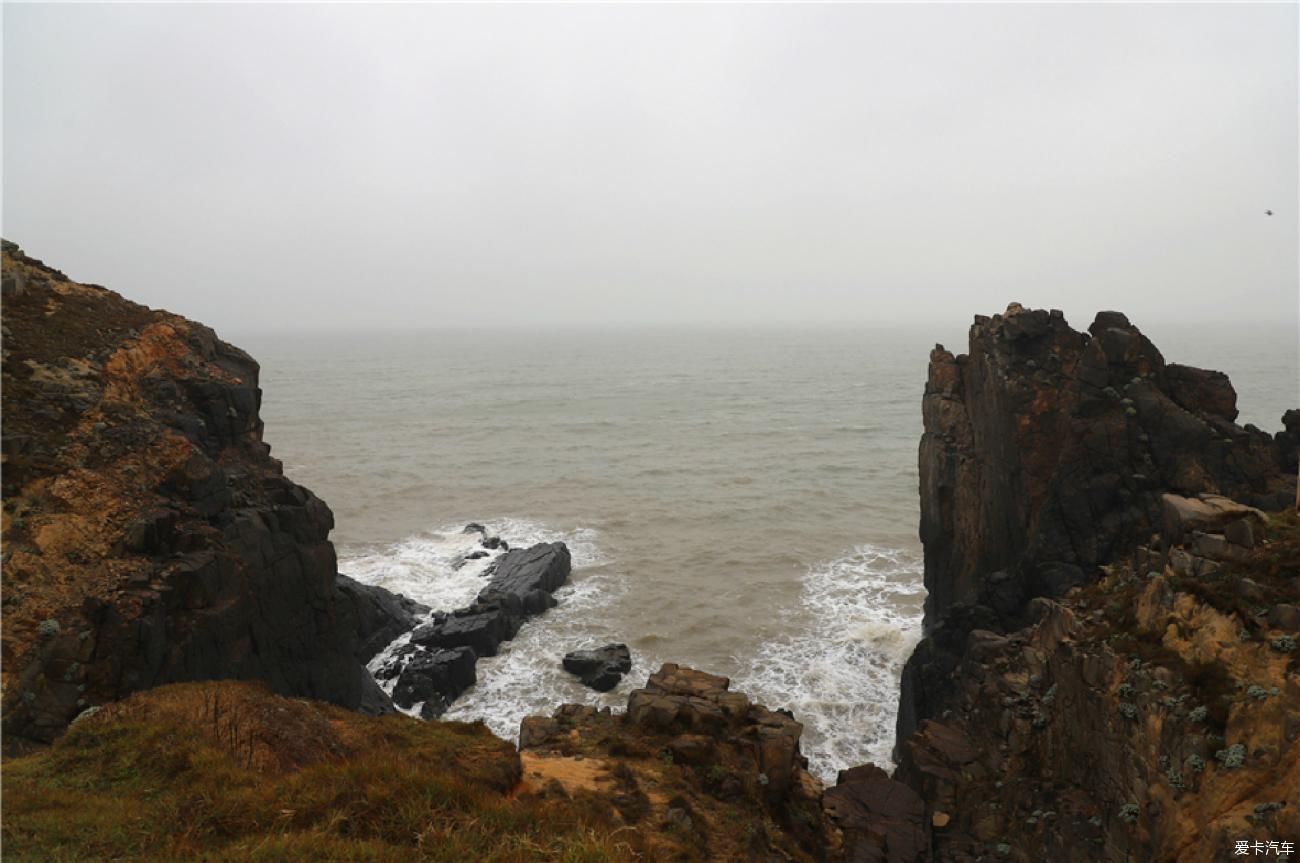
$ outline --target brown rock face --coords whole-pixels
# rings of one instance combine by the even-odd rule
[[[1224,374],[1166,363],[1157,348],[1118,312],[1100,312],[1087,333],[1074,332],[1059,313],[1013,307],[1004,315],[977,318],[970,332],[969,354],[956,356],[936,347],[923,402],[924,432],[920,450],[922,524],[929,612],[938,616],[955,603],[979,600],[988,574],[1005,570],[1017,589],[999,589],[1002,609],[1013,611],[1030,595],[1057,595],[1159,528],[1159,493],[1216,493],[1273,511],[1290,504],[1295,482],[1284,477],[1283,453],[1268,434],[1234,425],[1236,395]]]
[[[1230,860],[1236,840],[1265,841],[1300,831],[1300,811],[1292,800],[1300,782],[1300,677],[1282,619],[1254,614],[1255,608],[1287,609],[1279,600],[1295,596],[1294,574],[1300,564],[1300,534],[1293,519],[1271,529],[1267,544],[1240,562],[1225,561],[1211,578],[1148,568],[1162,555],[1158,548],[1058,602],[1040,598],[1031,602],[1036,622],[1007,636],[972,631],[967,651],[947,681],[949,706],[940,720],[926,720],[901,744],[896,778],[918,793],[933,824],[930,860],[967,861],[997,857],[1017,861],[1157,860],[1190,863]]]
[[[862,859],[989,860],[1172,860],[1193,863],[1233,859],[1235,841],[1276,839],[1300,829],[1293,789],[1299,787],[1300,687],[1291,624],[1300,586],[1300,524],[1293,506],[1300,412],[1288,412],[1278,436],[1236,426],[1235,394],[1223,374],[1167,364],[1153,345],[1119,313],[1102,312],[1086,334],[1071,331],[1060,314],[1011,306],[1005,315],[976,319],[967,356],[934,350],[924,402],[925,431],[920,450],[922,525],[928,590],[926,631],[903,674],[894,783],[908,786],[924,804],[891,818],[884,803],[871,812],[872,836],[896,835],[905,855],[877,842]],[[906,837],[926,828],[929,842],[916,858]],[[900,794],[876,776],[876,796]]]
[[[823,804],[827,817],[841,831],[843,838],[842,851],[843,859],[857,863],[916,863],[930,859],[930,838],[925,819],[926,805],[919,795],[907,785],[891,779],[880,767],[868,764],[840,772],[837,784],[824,793]],[[948,815],[937,811],[930,821],[937,825],[947,824]]]
[[[920,448],[921,537],[924,544],[927,634],[904,675],[898,733],[904,738],[939,706],[932,696],[971,629],[1005,630],[1023,625],[1026,602],[1036,596],[1056,597],[1097,577],[1099,567],[1119,558],[1162,526],[1162,493],[1192,496],[1209,491],[1269,511],[1290,506],[1295,494],[1294,458],[1283,438],[1235,425],[1235,393],[1224,375],[1167,363],[1152,343],[1119,312],[1100,312],[1086,334],[1072,330],[1058,311],[1026,310],[1015,303],[1002,315],[975,318],[967,354],[956,356],[939,346],[933,351],[923,405],[924,432]]]
[[[4,243],[3,419],[4,730],[7,734],[49,741],[81,710],[160,683],[211,678],[264,679],[278,692],[382,709],[384,699],[358,661],[358,611],[339,600],[334,550],[327,537],[334,521],[329,508],[309,491],[288,480],[262,440],[257,362],[207,329],[173,314],[146,309],[98,286],[78,284]]]
[[[541,783],[555,777],[572,792],[584,786],[602,791],[631,830],[640,833],[647,845],[638,849],[647,859],[718,860],[824,860],[828,828],[820,808],[821,784],[808,773],[798,746],[803,727],[788,714],[755,704],[743,693],[729,691],[729,679],[668,663],[650,677],[645,688],[631,693],[625,715],[578,705],[564,705],[551,717],[526,717],[521,724],[520,749],[525,761],[525,782]]]

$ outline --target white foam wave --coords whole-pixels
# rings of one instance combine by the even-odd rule
[[[501,552],[479,548],[479,533],[463,533],[465,522],[416,535],[394,544],[345,554],[339,560],[339,570],[364,583],[376,585],[416,600],[436,610],[450,610],[470,604],[485,584],[484,572]],[[506,518],[484,523],[490,535],[500,536],[513,547],[527,547],[538,543],[562,541],[569,547],[575,569],[593,567],[606,562],[596,543],[597,534],[594,530],[581,527],[566,531],[558,531],[530,521]],[[488,551],[488,556],[474,560],[465,560],[465,555],[478,550]]]
[[[752,658],[738,660],[742,671],[735,676],[732,688],[744,691],[761,704],[789,708],[805,727],[802,748],[809,759],[811,771],[826,781],[834,781],[835,771],[868,761],[891,769],[899,677],[904,663],[920,634],[924,590],[920,582],[921,561],[909,552],[866,545],[857,548],[852,555],[811,568],[804,580],[800,608],[791,611],[807,621],[801,626],[788,627],[793,633],[764,644]]]
[[[746,692],[758,703],[792,710],[805,727],[802,747],[814,773],[831,782],[837,770],[868,761],[891,768],[899,674],[920,633],[923,597],[920,559],[910,552],[865,545],[845,557],[809,568],[803,580],[799,605],[783,611],[780,629],[788,634],[763,644],[751,657],[737,657],[732,689]],[[557,607],[526,622],[514,639],[502,645],[499,655],[478,660],[478,682],[452,704],[444,718],[467,721],[481,718],[498,736],[515,741],[521,719],[529,714],[549,715],[562,703],[575,703],[622,709],[629,694],[666,660],[690,662],[689,656],[659,655],[653,636],[643,632],[633,653],[633,668],[612,692],[595,693],[561,668],[563,653],[625,639],[626,633],[614,630],[611,608],[623,598],[629,582],[607,567],[596,530],[585,528],[560,531],[526,520],[502,519],[484,524],[516,548],[549,541],[566,541],[574,560],[572,580],[556,592]],[[340,568],[362,581],[400,592],[442,611],[470,604],[484,584],[483,571],[498,553],[457,566],[467,552],[478,549],[478,534],[462,534],[460,524],[342,559]],[[373,672],[410,639],[403,634],[369,664]],[[405,712],[418,715],[420,704]],[[390,693],[395,681],[382,684]]]
[[[453,703],[445,718],[466,720],[483,719],[499,736],[515,740],[521,718],[530,713],[550,714],[562,702],[618,705],[624,701],[634,679],[647,677],[648,659],[642,658],[615,692],[600,694],[584,688],[560,666],[563,653],[607,643],[616,635],[604,627],[599,609],[621,595],[622,581],[612,576],[590,572],[609,562],[599,547],[597,531],[582,527],[564,531],[526,520],[505,518],[484,522],[489,535],[500,536],[513,548],[524,548],[538,543],[564,541],[571,552],[573,567],[572,581],[555,592],[558,607],[526,622],[514,639],[503,644],[499,655],[480,659],[476,669],[478,683]],[[428,605],[434,611],[447,611],[471,604],[486,583],[485,571],[503,551],[482,549],[478,532],[463,533],[464,522],[411,537],[394,544],[341,557],[339,569],[360,581],[384,587]],[[410,640],[407,632],[396,639],[367,664],[373,674]],[[489,551],[486,557],[466,561],[468,552]],[[396,679],[380,682],[391,695]],[[417,704],[403,712],[418,716],[422,705]]]
[[[584,686],[561,666],[562,655],[572,650],[597,647],[620,639],[603,621],[608,615],[601,612],[622,596],[626,584],[617,576],[598,574],[585,577],[575,574],[575,581],[556,592],[557,607],[526,623],[514,640],[504,644],[498,656],[481,659],[478,664],[478,683],[453,703],[444,718],[465,721],[481,719],[500,737],[516,741],[521,719],[528,715],[550,716],[560,704],[571,703],[622,709],[630,692],[639,686],[661,662],[643,651],[633,651],[633,667],[614,690],[601,694]]]

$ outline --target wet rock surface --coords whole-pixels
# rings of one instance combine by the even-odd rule
[[[395,650],[375,673],[382,680],[398,679],[393,691],[394,702],[405,709],[425,701],[426,718],[438,715],[475,681],[474,666],[478,658],[496,655],[501,644],[513,638],[528,618],[543,613],[557,603],[551,594],[566,582],[571,570],[571,556],[564,543],[557,542],[506,551],[497,558],[489,581],[472,605],[449,612],[438,612],[411,631],[408,643]],[[487,533],[481,525],[470,524],[465,532]]]
[[[345,626],[357,633],[357,648],[354,655],[362,663],[366,663],[400,635],[416,626],[421,617],[429,613],[430,609],[422,604],[374,585],[363,584],[347,576],[340,574],[337,581],[338,590],[342,598],[340,612]]]
[[[632,663],[630,651],[625,644],[611,644],[592,650],[583,650],[570,652],[563,657],[562,663],[565,670],[579,677],[585,685],[597,691],[607,691],[614,688],[626,673],[631,670]]]
[[[450,702],[476,682],[476,653],[469,647],[459,647],[447,650],[420,650],[413,653],[408,661],[401,668],[393,694],[393,700],[400,707],[409,708],[420,702],[425,703],[431,715],[439,715]]]

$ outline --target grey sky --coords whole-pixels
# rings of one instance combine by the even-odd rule
[[[4,234],[70,274],[228,330],[666,322],[850,322],[931,318],[956,320],[1001,309],[1008,300],[1063,308],[1077,326],[1102,306],[1169,320],[1297,321],[1298,6],[1294,5],[790,5],[4,6]]]

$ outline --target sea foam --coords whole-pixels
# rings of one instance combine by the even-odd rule
[[[476,670],[478,682],[453,703],[444,718],[466,721],[481,719],[502,738],[516,739],[521,718],[532,713],[548,714],[565,702],[615,706],[625,700],[634,680],[644,680],[651,670],[648,657],[640,656],[621,686],[610,693],[594,693],[561,668],[563,653],[617,640],[617,634],[608,628],[600,611],[622,594],[623,584],[619,577],[600,571],[609,561],[600,549],[596,531],[582,526],[563,531],[525,520],[505,518],[483,522],[489,534],[501,537],[514,549],[559,540],[569,547],[574,570],[569,582],[554,593],[558,607],[526,622],[513,640],[503,643],[497,656],[480,658]],[[428,605],[434,611],[448,611],[471,604],[487,582],[486,571],[503,551],[482,549],[478,532],[464,533],[461,523],[416,535],[398,543],[341,556],[340,570],[363,582],[378,585]],[[387,662],[395,651],[409,642],[409,633],[400,636],[368,663],[372,672]],[[487,551],[489,556],[469,561],[464,556],[473,551]],[[417,704],[403,712],[418,716],[421,705]],[[395,679],[380,683],[391,694]]]
[[[920,582],[921,560],[908,552],[864,544],[847,556],[809,567],[803,577],[798,606],[778,610],[788,634],[761,644],[751,656],[736,656],[732,687],[770,707],[790,709],[805,726],[802,748],[814,773],[829,782],[838,770],[868,761],[890,767],[899,677],[903,663],[919,635],[924,590]],[[517,547],[552,541],[565,541],[574,559],[571,581],[556,592],[557,607],[526,622],[514,639],[501,645],[500,653],[477,662],[478,682],[452,704],[443,718],[466,721],[482,720],[499,736],[515,741],[523,716],[551,714],[561,703],[575,703],[620,709],[629,694],[666,660],[692,664],[689,655],[658,655],[673,648],[642,637],[633,652],[633,668],[613,691],[597,694],[561,668],[563,653],[618,641],[638,641],[635,633],[617,632],[609,610],[626,595],[629,584],[601,549],[598,531],[583,527],[556,529],[524,519],[485,521],[488,531]],[[463,563],[465,554],[478,549],[478,533],[464,534],[459,524],[415,536],[396,544],[342,556],[340,569],[367,583],[381,585],[443,611],[470,604],[485,583],[484,571],[501,552],[492,550],[489,557]],[[409,637],[403,634],[369,664],[375,670]],[[418,716],[419,705],[405,712]]]
[[[737,657],[741,669],[732,684],[766,706],[790,709],[805,728],[801,749],[809,758],[810,771],[831,783],[838,770],[870,761],[887,769],[891,768],[899,682],[902,667],[920,634],[924,589],[921,584],[921,561],[912,553],[864,544],[845,557],[810,567],[803,581],[800,607],[784,611],[808,621],[788,635],[762,644],[753,657]]]

